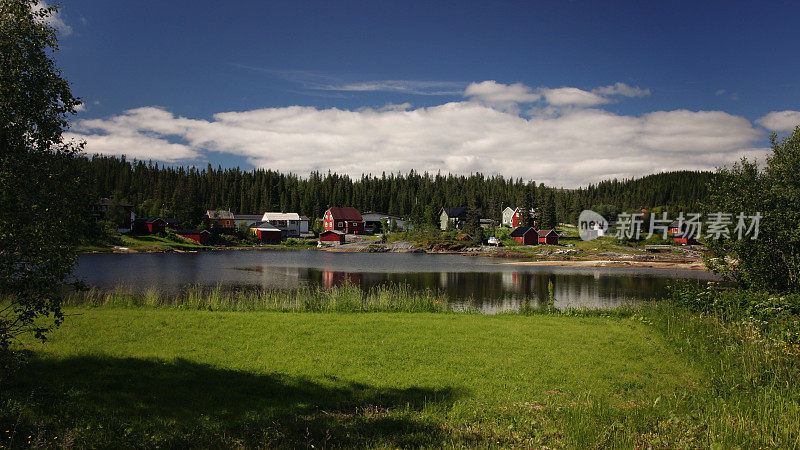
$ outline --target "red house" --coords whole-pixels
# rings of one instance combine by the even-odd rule
[[[340,231],[332,230],[328,230],[321,233],[320,232],[319,241],[322,242],[334,244],[345,244],[345,233]]]
[[[211,234],[208,230],[178,230],[174,233],[182,237],[196,242],[202,245],[206,245],[210,244]]]
[[[539,242],[539,236],[537,231],[533,227],[529,227],[518,227],[511,232],[510,236],[516,241],[524,245],[537,245]]]
[[[267,221],[264,221],[253,224],[250,229],[262,243],[280,243],[282,235],[282,231],[271,223]]]
[[[359,234],[364,232],[365,224],[359,211],[352,207],[331,207],[324,213],[323,220],[324,230],[341,231],[347,234]]]
[[[540,244],[559,245],[559,236],[554,230],[550,229],[551,230],[538,230],[538,243]]]
[[[234,214],[232,212],[224,210],[207,210],[206,215],[203,219],[209,226],[213,228],[215,227],[227,229],[233,229],[236,227]]]
[[[166,223],[163,219],[157,218],[136,218],[133,223],[133,233],[143,234],[162,233],[165,231]]]

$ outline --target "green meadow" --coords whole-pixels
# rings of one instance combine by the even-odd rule
[[[45,343],[29,340],[22,347],[25,358],[0,394],[0,445],[11,447],[473,447],[659,447],[754,446],[797,447],[798,407],[797,392],[740,385],[765,363],[747,353],[751,368],[735,367],[741,348],[718,354],[713,345],[725,330],[687,316],[630,313],[545,313],[489,315],[446,312],[302,312],[214,310],[168,306],[69,306],[66,321]],[[704,345],[687,342],[690,336],[704,339]]]
[[[664,352],[664,342],[641,323],[626,319],[466,314],[217,312],[107,307],[68,309],[69,319],[45,344],[30,342],[31,362],[9,392],[18,403],[17,417],[5,416],[6,427],[21,419],[16,439],[67,440],[79,445],[166,446],[299,446],[406,446],[546,444],[579,446],[600,442],[635,443],[630,440],[647,429],[643,414],[650,413],[657,398],[692,390],[700,374],[674,352]],[[620,436],[605,433],[621,420]]]

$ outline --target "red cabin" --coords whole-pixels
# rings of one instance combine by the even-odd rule
[[[319,241],[322,242],[337,244],[345,244],[345,233],[340,231],[332,230],[328,230],[322,232],[319,237]]]
[[[203,245],[207,245],[210,243],[211,235],[210,231],[204,230],[177,230],[175,234],[189,240],[195,241],[199,244]]]
[[[538,240],[539,244],[558,245],[559,243],[559,236],[554,230],[550,229],[551,230],[538,230]]]
[[[510,236],[516,241],[524,245],[537,245],[539,242],[539,236],[537,232],[534,228],[525,226],[527,227],[518,227],[511,232]]]
[[[157,218],[136,218],[133,223],[133,229],[134,233],[143,234],[162,233],[165,231],[166,223],[163,219]]]
[[[347,234],[359,234],[364,232],[365,224],[360,213],[356,208],[350,207],[330,207],[325,213],[323,217],[324,230],[337,231],[341,231]]]
[[[267,221],[257,222],[250,227],[251,230],[262,243],[271,243],[276,244],[281,243],[282,231],[271,223]]]
[[[207,210],[206,215],[203,219],[209,227],[215,228],[232,229],[236,228],[235,217],[232,212],[225,210]]]

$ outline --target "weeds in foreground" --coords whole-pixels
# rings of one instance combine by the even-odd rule
[[[417,290],[404,285],[379,286],[365,292],[351,283],[329,289],[310,287],[295,289],[269,289],[251,288],[227,289],[219,285],[210,287],[190,286],[175,294],[169,294],[152,287],[143,292],[132,291],[123,287],[107,290],[93,288],[83,291],[76,291],[66,295],[65,306],[159,307],[200,310],[320,312],[450,312],[454,310],[445,295],[432,290]]]

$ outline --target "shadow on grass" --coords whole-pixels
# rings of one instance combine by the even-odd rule
[[[98,447],[140,447],[145,446],[192,447],[267,446],[289,447],[440,446],[447,437],[439,424],[419,412],[447,409],[458,396],[452,389],[407,388],[403,389],[382,388],[330,378],[319,381],[270,374],[264,375],[221,369],[184,360],[168,361],[82,356],[59,360],[33,358],[0,392],[0,442],[0,447],[8,446],[11,434],[17,439],[12,446],[42,443]]]

